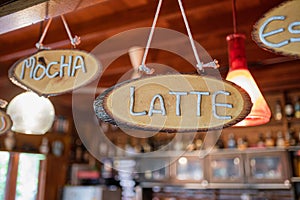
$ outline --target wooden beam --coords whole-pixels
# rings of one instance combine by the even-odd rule
[[[15,30],[34,24],[43,20],[48,17],[54,17],[68,13],[77,10],[106,1],[107,0],[91,0],[87,1],[75,0],[59,0],[61,1],[53,0],[34,0],[35,4],[32,3],[28,4],[32,1],[26,1],[23,6],[17,7],[18,12],[14,12],[14,8],[10,8],[13,4],[8,4],[8,12],[2,12],[2,18],[0,15],[0,34],[2,34]],[[19,9],[23,7],[28,7],[20,11]],[[44,3],[38,3],[38,1],[42,2]],[[23,3],[24,1],[19,0]],[[29,7],[26,6],[33,5]]]
[[[0,9],[0,17],[2,17],[6,15],[11,14],[24,9],[31,7],[44,2],[49,1],[47,0],[32,0],[28,1],[18,0],[4,0],[2,4],[1,2]]]

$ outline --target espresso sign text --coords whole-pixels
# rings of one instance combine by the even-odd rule
[[[102,120],[110,123],[137,129],[170,132],[186,132],[205,131],[209,129],[219,129],[230,126],[240,121],[246,117],[251,110],[252,104],[249,95],[242,89],[230,82],[218,80],[213,78],[203,77],[196,75],[180,75],[163,75],[142,79],[125,82],[108,89],[102,94],[98,96],[94,103],[94,108],[97,116]]]
[[[10,129],[12,125],[12,123],[11,119],[4,111],[0,110],[0,134],[2,134],[9,130],[10,130]]]
[[[47,96],[54,95],[70,91],[88,83],[96,78],[100,74],[100,69],[97,60],[92,55],[82,51],[69,49],[71,50],[47,50],[41,51],[17,62],[10,70],[9,75],[12,81],[26,88],[28,88],[41,95]]]
[[[279,6],[272,9],[263,16],[255,25],[254,30],[252,34],[254,39],[260,47],[266,48],[274,52],[285,55],[300,56],[300,14],[299,10],[300,6],[300,0],[294,0],[292,1],[287,1],[283,3]]]

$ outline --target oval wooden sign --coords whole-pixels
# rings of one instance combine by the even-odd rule
[[[299,12],[300,4],[300,0],[294,0],[292,1],[287,1],[274,8],[269,11],[255,24],[252,36],[258,45],[273,52],[284,55],[300,57],[300,10]]]
[[[108,89],[103,93],[97,97],[94,103],[94,109],[98,118],[106,122],[125,127],[151,131],[172,132],[194,132],[205,131],[213,129],[221,129],[235,124],[245,118],[250,112],[252,105],[249,95],[242,89],[236,85],[230,82],[197,75],[170,75],[165,75],[155,76],[143,79],[137,79],[121,83]]]
[[[11,129],[12,124],[11,117],[10,119],[9,115],[7,115],[4,111],[0,110],[0,134],[2,134],[6,132]]]
[[[100,67],[97,60],[91,54],[79,50],[67,49],[65,50],[43,50],[36,53],[27,58],[18,61],[9,69],[9,76],[12,82],[23,88],[31,90],[43,96],[51,96],[71,91],[92,81],[100,74]]]

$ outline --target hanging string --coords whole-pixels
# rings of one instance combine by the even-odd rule
[[[178,0],[178,2],[181,12],[183,18],[192,48],[197,64],[196,67],[197,67],[200,74],[204,72],[203,67],[208,67],[217,68],[219,67],[217,59],[211,62],[205,64],[201,62],[196,48],[188,22],[181,0]],[[139,71],[142,71],[148,74],[152,74],[154,71],[154,69],[149,69],[146,65],[146,60],[150,46],[153,36],[157,21],[160,11],[162,3],[162,0],[159,0],[158,6],[157,7],[155,16],[152,24],[147,43],[145,49],[141,65],[139,67]]]
[[[186,28],[189,38],[192,48],[194,55],[196,59],[197,64],[196,66],[199,70],[201,73],[203,70],[203,65],[198,55],[197,49],[196,49],[192,34],[189,26],[185,12],[183,7],[182,2],[181,0],[178,0],[178,2],[181,12]]]
[[[63,22],[65,28],[71,43],[75,49],[77,44],[78,45],[79,45],[81,41],[80,39],[81,38],[76,35],[74,36],[76,37],[72,37],[72,35],[67,23],[63,15],[61,15],[61,18]],[[41,49],[50,49],[44,47],[43,44],[44,39],[48,31],[50,25],[52,21],[52,16],[48,21],[44,29],[42,34],[41,35],[39,40],[36,44],[36,48]],[[48,16],[47,14],[46,16]]]
[[[61,18],[63,22],[65,28],[71,43],[75,49],[77,44],[78,45],[79,45],[81,41],[80,39],[81,38],[76,35],[74,36],[76,37],[72,37],[72,35],[67,23],[63,15],[61,15]]]
[[[234,0],[232,0],[232,9],[233,13],[232,11],[233,19],[233,26],[234,34],[238,33],[237,32],[237,26],[236,17],[237,19],[236,14],[236,1]]]
[[[52,18],[49,18],[49,19],[40,38],[40,39],[36,44],[36,48],[41,49],[45,49],[45,47],[43,47],[43,41],[45,37],[50,25],[52,21]]]
[[[39,38],[40,38],[39,42],[36,43],[36,48],[40,49],[44,49],[43,45],[42,43],[46,34],[46,32],[47,32],[52,20],[52,18],[49,19],[51,20],[49,20],[47,25],[46,26],[45,30],[43,32],[43,27],[44,21],[48,19],[49,15],[49,3],[47,0],[45,7],[45,16],[43,21],[41,21],[40,29],[40,33]]]
[[[157,21],[160,11],[162,3],[162,0],[159,0],[159,2],[156,11],[155,15],[151,28],[148,39],[145,49],[141,65],[139,67],[139,71],[142,71],[148,74],[152,74],[154,71],[154,69],[151,69],[146,66],[146,60],[150,46],[153,36]]]

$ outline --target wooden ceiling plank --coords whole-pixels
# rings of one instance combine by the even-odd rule
[[[133,8],[139,6],[145,5],[149,2],[146,0],[122,0],[128,7]]]
[[[15,30],[34,24],[43,20],[46,18],[46,10],[48,7],[48,17],[55,17],[64,14],[93,5],[100,3],[107,0],[95,0],[85,1],[82,4],[80,0],[62,0],[58,1],[54,0],[50,0],[48,5],[46,2],[38,4],[17,12],[12,13],[8,15],[2,16],[0,19],[0,34],[2,34]]]
[[[24,9],[31,7],[44,2],[49,1],[47,0],[32,0],[28,1],[18,0],[7,0],[9,1],[4,1],[4,3],[1,3],[0,10],[0,17],[11,14]]]

